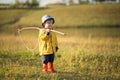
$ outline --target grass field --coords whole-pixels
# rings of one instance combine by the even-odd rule
[[[41,17],[46,14],[50,14],[54,17],[55,17],[56,22],[55,27],[119,27],[120,25],[120,9],[120,4],[101,4],[103,5],[100,4],[96,5],[84,5],[72,6],[66,7],[68,6],[53,7],[55,8],[50,7],[47,9],[17,9],[19,10],[15,9],[0,10],[0,18],[1,20],[0,25],[2,26],[6,26],[8,29],[8,25],[10,27],[15,27],[19,25],[28,26],[41,26]]]
[[[55,26],[58,27],[74,27],[72,26],[76,27],[89,26],[113,26],[111,25],[117,26],[117,25],[119,26],[120,17],[119,13],[120,15],[120,9],[119,11],[120,5],[118,4],[114,5],[96,5],[98,6],[94,5],[90,5],[76,6],[67,7],[63,7],[52,9],[50,9],[42,11],[34,11],[36,12],[31,11],[31,12],[26,15],[28,16],[26,16],[19,21],[18,24],[28,25],[32,25],[36,24],[37,25],[41,25],[41,21],[40,23],[41,18],[44,14],[48,14],[48,13],[54,16],[56,20],[56,22]],[[112,24],[109,24],[110,23]]]
[[[52,74],[45,74],[41,72],[42,68],[41,60],[39,55],[38,48],[35,50],[31,52],[32,51],[27,50],[21,41],[18,36],[5,34],[1,34],[0,37],[0,62],[1,66],[0,70],[0,78],[6,80],[33,80],[82,80],[119,80],[120,78],[120,40],[120,36],[119,38],[120,33],[120,31],[119,33],[120,28],[93,28],[89,29],[59,29],[59,31],[62,31],[67,33],[67,35],[65,36],[57,35],[58,37],[60,51],[56,54],[55,63],[54,62],[55,67],[58,71],[58,73]],[[30,46],[35,46],[36,43],[34,41],[38,39],[36,38],[38,37],[28,36],[26,34],[26,41],[30,41],[30,38],[32,37],[34,43]]]
[[[18,9],[12,9],[0,10],[0,65],[0,80],[120,80],[120,27],[119,29],[120,23],[120,4],[109,4],[103,5],[105,4],[101,4],[97,5],[82,5],[66,7],[64,6],[45,9],[44,10],[38,9],[22,9],[16,10]],[[41,55],[40,57],[38,48],[32,51],[27,50],[24,45],[22,41],[20,39],[18,34],[16,34],[16,29],[19,25],[28,26],[37,26],[41,25],[41,19],[42,15],[46,14],[50,13],[55,17],[56,21],[55,27],[61,27],[59,28],[55,28],[55,30],[61,31],[67,34],[66,36],[62,36],[58,34],[59,48],[60,48],[58,52],[57,54],[56,52],[55,63],[54,61],[55,68],[58,72],[59,73],[51,74],[52,73],[45,74],[41,72],[42,70]],[[26,44],[30,48],[34,48],[36,45],[38,32],[33,30],[30,31],[26,31],[21,33],[22,36]],[[83,27],[81,28],[76,28],[78,27]]]

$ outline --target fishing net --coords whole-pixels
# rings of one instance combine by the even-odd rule
[[[29,51],[33,51],[37,49],[39,44],[38,45],[38,40],[39,30],[37,29],[23,29],[25,30],[20,30],[18,31],[20,40],[21,40],[22,44],[20,44],[25,46],[23,47],[26,47]]]

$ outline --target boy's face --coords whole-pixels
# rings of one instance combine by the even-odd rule
[[[53,25],[53,20],[48,20],[44,23],[44,27],[47,29],[51,29]]]

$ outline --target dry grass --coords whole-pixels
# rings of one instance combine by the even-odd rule
[[[120,77],[119,73],[120,71],[120,45],[120,37],[116,35],[119,35],[119,28],[109,29],[104,28],[106,29],[105,30],[101,29],[93,29],[95,30],[94,32],[89,29],[74,29],[74,31],[70,29],[65,30],[61,29],[59,30],[65,32],[69,35],[64,36],[58,35],[58,38],[60,50],[59,51],[56,55],[55,62],[55,67],[59,72],[55,74],[45,74],[41,72],[41,66],[42,66],[39,54],[37,49],[33,52],[27,51],[25,47],[21,41],[20,40],[18,36],[5,34],[1,34],[0,37],[0,62],[1,66],[0,78],[3,79],[9,80],[15,79],[19,80],[20,79],[24,80],[28,79],[35,80],[33,79],[52,80],[62,80],[66,79],[71,80],[76,80],[83,79],[81,80],[92,79],[119,79]],[[29,41],[31,37],[33,38],[33,41],[38,39],[35,37],[26,35],[25,41]],[[117,31],[111,35],[111,34],[108,35],[109,32],[114,31],[112,30]],[[35,45],[33,43],[32,47]],[[87,30],[87,34],[85,34],[86,32]],[[103,34],[99,34],[99,33],[99,32]],[[92,35],[88,34],[91,33]],[[31,54],[34,53],[34,55]]]

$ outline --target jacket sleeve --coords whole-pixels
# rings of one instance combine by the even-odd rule
[[[43,40],[47,40],[49,35],[47,34],[46,34],[45,30],[40,30],[39,34],[39,38]]]

